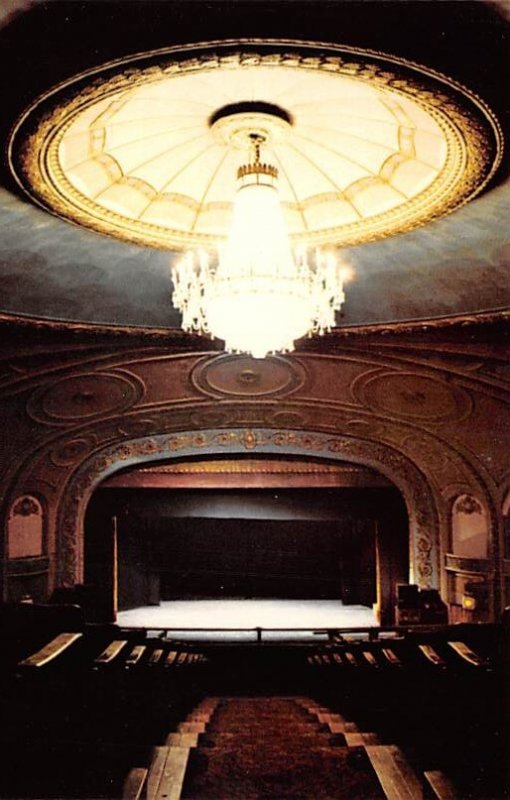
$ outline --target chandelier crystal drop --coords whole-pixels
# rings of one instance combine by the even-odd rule
[[[277,188],[278,171],[275,167],[260,160],[261,136],[252,133],[253,157],[251,163],[241,166],[237,172],[238,186],[234,202],[232,223],[226,243],[215,254],[204,251],[189,251],[172,268],[173,304],[182,314],[182,328],[188,332],[205,333],[223,340],[227,351],[246,353],[260,359],[271,353],[293,351],[295,341],[304,335],[321,334],[335,325],[335,312],[339,310],[344,300],[343,284],[349,273],[349,268],[338,261],[334,252],[302,247],[293,255],[285,225]]]

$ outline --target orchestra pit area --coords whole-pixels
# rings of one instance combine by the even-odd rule
[[[509,627],[506,623],[324,629],[314,632],[317,638],[294,642],[269,640],[260,627],[255,641],[183,641],[168,631],[87,622],[77,605],[37,605],[20,603],[2,605],[1,703],[3,768],[0,773],[0,795],[5,798],[117,798],[232,800],[300,798],[383,798],[407,800],[422,798],[498,798],[507,796],[508,732],[503,698],[508,698]]]

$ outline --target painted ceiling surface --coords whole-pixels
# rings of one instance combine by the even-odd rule
[[[295,244],[341,246],[376,240],[406,231],[455,209],[480,192],[498,169],[502,153],[502,137],[497,120],[480,100],[450,80],[389,56],[352,48],[281,40],[241,39],[181,47],[133,57],[80,76],[36,101],[16,125],[8,147],[9,165],[22,188],[38,202],[64,218],[118,238],[155,247],[178,250],[224,242],[230,229],[238,169],[253,157],[253,136],[260,137],[262,158],[277,168],[279,196],[288,233]]]
[[[206,124],[210,110],[241,97],[247,81],[258,96],[260,75],[249,71],[198,79],[188,74],[180,86],[172,80],[122,94],[121,90],[76,115],[60,140],[57,155],[67,181],[86,198],[129,219],[160,225],[173,201],[179,211],[177,227],[188,234],[216,235],[229,211],[227,199],[239,155],[226,152],[219,133]],[[312,71],[297,77],[290,68],[264,77],[270,102],[286,96],[292,117],[300,120],[288,137],[271,145],[280,169],[283,200],[290,229],[296,235],[330,225],[345,226],[396,209],[429,189],[448,166],[448,142],[444,127],[409,100],[401,100],[397,110],[394,98],[332,75],[320,82]],[[34,206],[5,178],[0,189],[0,308],[5,314],[67,321],[149,328],[178,327],[179,317],[170,304],[170,251],[119,240],[79,228]],[[348,258],[355,270],[339,326],[373,325],[501,312],[510,306],[510,189],[504,165],[483,195],[445,217],[414,230],[379,241],[348,245]],[[267,4],[273,13],[254,12],[256,6],[241,2],[224,25],[224,34],[273,38],[289,32],[303,39],[298,24],[317,40],[336,40],[343,45],[378,49],[423,63],[462,82],[490,104],[505,128],[506,124],[495,86],[503,85],[510,58],[502,44],[508,24],[495,6],[481,2],[457,4],[428,2],[427,19],[411,23],[411,10],[403,12],[400,32],[389,23],[392,13],[387,4],[372,3],[362,14],[373,19],[355,27],[346,17],[363,18],[352,3],[324,4],[323,22],[310,18],[310,5],[298,3],[292,25],[284,17],[285,2]],[[72,3],[59,2],[34,6],[12,19],[3,20],[1,58],[12,66],[1,71],[11,122],[42,92],[81,71],[136,51],[134,4],[112,3],[87,4],[90,17],[107,25],[101,34]],[[203,22],[192,37],[189,32],[198,3],[166,4],[150,4],[151,13],[165,16],[166,34],[146,20],[138,28],[140,51],[197,38],[222,38],[220,12],[203,9]],[[101,155],[116,159],[133,180],[125,186],[91,152],[92,127],[100,115],[108,114],[108,146]],[[39,31],[48,28],[48,50],[43,75],[32,75],[31,60],[20,58],[19,40],[27,50],[41,48]],[[345,106],[347,98],[355,112],[342,117],[342,132],[325,125],[332,100]],[[178,106],[183,131],[168,130],[164,109],[169,100]],[[402,128],[404,116],[413,129],[412,157],[402,162]],[[483,73],[465,65],[478,39],[485,50]],[[388,180],[373,183],[391,156],[397,156]],[[68,25],[67,38],[51,34],[58,20]],[[424,36],[437,44],[424,61]],[[157,110],[140,136],[140,120],[149,117],[149,106]],[[335,140],[335,153],[322,163],[332,135]],[[488,51],[482,38],[490,34],[493,47]],[[360,143],[355,160],[349,141]],[[457,62],[450,56],[454,34]],[[115,47],[106,44],[115,32]],[[153,197],[168,194],[163,203]]]

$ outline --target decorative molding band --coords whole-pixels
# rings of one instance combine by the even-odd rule
[[[189,208],[199,214],[195,197],[180,190],[161,192],[157,183],[130,173],[108,149],[106,132],[109,118],[127,103],[133,91],[153,91],[163,84],[171,86],[204,75],[210,79],[237,71],[241,77],[243,70],[270,70],[295,76],[318,76],[327,83],[344,81],[365,91],[372,89],[392,107],[398,120],[399,142],[393,160],[387,159],[378,172],[333,193],[335,202],[344,203],[355,190],[366,190],[367,182],[390,186],[393,171],[414,158],[416,146],[414,140],[415,124],[399,106],[402,100],[427,117],[429,125],[444,138],[446,157],[428,186],[414,195],[384,210],[327,228],[308,229],[295,235],[309,244],[356,244],[411,230],[459,207],[481,191],[497,170],[502,158],[503,136],[497,119],[484,102],[466,87],[431,69],[388,54],[329,43],[282,40],[241,40],[194,43],[130,56],[75,76],[49,91],[24,112],[15,128],[8,149],[9,166],[16,180],[33,200],[64,218],[118,238],[160,248],[175,249],[213,245],[225,235],[225,230],[198,233],[194,228],[184,228],[173,219]],[[101,193],[73,179],[61,151],[65,152],[68,132],[83,124],[83,117],[95,120],[84,129],[86,147],[78,163],[89,163],[102,174]],[[161,223],[161,216],[133,215],[131,208],[100,202],[105,180],[141,196],[148,204],[155,202],[172,209]],[[323,198],[320,193],[289,204],[293,212],[300,214]],[[203,210],[223,211],[231,205],[228,194]],[[211,103],[217,100],[211,85]],[[207,114],[202,126],[207,130]]]
[[[290,461],[286,462],[271,460],[262,460],[250,459],[249,461],[226,459],[227,460],[168,464],[154,467],[141,467],[136,471],[141,473],[196,474],[257,474],[329,474],[333,475],[356,474],[370,474],[375,477],[379,477],[375,471],[356,465],[320,463],[316,462]]]
[[[481,573],[486,574],[490,572],[493,568],[492,562],[488,559],[468,558],[456,556],[448,553],[445,556],[445,563],[447,571],[474,573]]]
[[[164,459],[194,457],[198,454],[210,455],[248,453],[261,453],[309,456],[358,463],[378,470],[402,491],[409,514],[411,579],[424,587],[438,586],[438,560],[439,538],[437,511],[431,490],[424,476],[412,461],[390,446],[354,437],[285,430],[257,429],[209,430],[152,436],[118,443],[101,449],[79,467],[71,477],[64,491],[59,515],[58,538],[59,582],[63,585],[71,585],[82,580],[83,570],[83,521],[87,503],[94,489],[108,476],[127,466]]]
[[[49,559],[47,556],[31,557],[6,560],[5,565],[6,572],[8,576],[27,576],[43,574],[49,571]]]
[[[162,342],[174,351],[187,352],[204,351],[204,339],[200,335],[187,333],[177,328],[167,328],[112,325],[74,320],[53,319],[0,312],[0,327],[17,330],[29,329],[52,332],[71,332],[87,339],[105,336],[125,339],[127,344],[134,338],[145,342]],[[480,326],[510,320],[510,309],[505,307],[477,312],[396,322],[390,320],[373,324],[349,325],[337,327],[319,339],[306,339],[299,343],[295,354],[330,352],[334,355],[334,346],[337,341],[343,344],[345,339],[361,336],[377,335],[382,336],[389,334],[396,335],[415,334],[434,330]],[[207,352],[223,352],[221,345],[213,340],[207,340]]]

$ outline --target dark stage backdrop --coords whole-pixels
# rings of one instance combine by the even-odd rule
[[[248,598],[266,597],[289,598],[337,598],[346,603],[369,605],[376,601],[376,538],[385,593],[388,597],[395,582],[406,581],[408,565],[407,517],[402,499],[394,489],[344,489],[260,490],[201,490],[103,489],[96,492],[89,506],[86,522],[86,581],[107,591],[111,572],[113,517],[117,531],[118,597],[119,610],[155,603],[162,599],[225,597]]]
[[[369,604],[373,602],[375,558],[374,543],[374,525],[370,521],[338,520],[334,522],[309,520],[209,519],[191,519],[161,520],[158,526],[156,557],[162,576],[162,599],[191,596],[322,598],[336,598]]]

